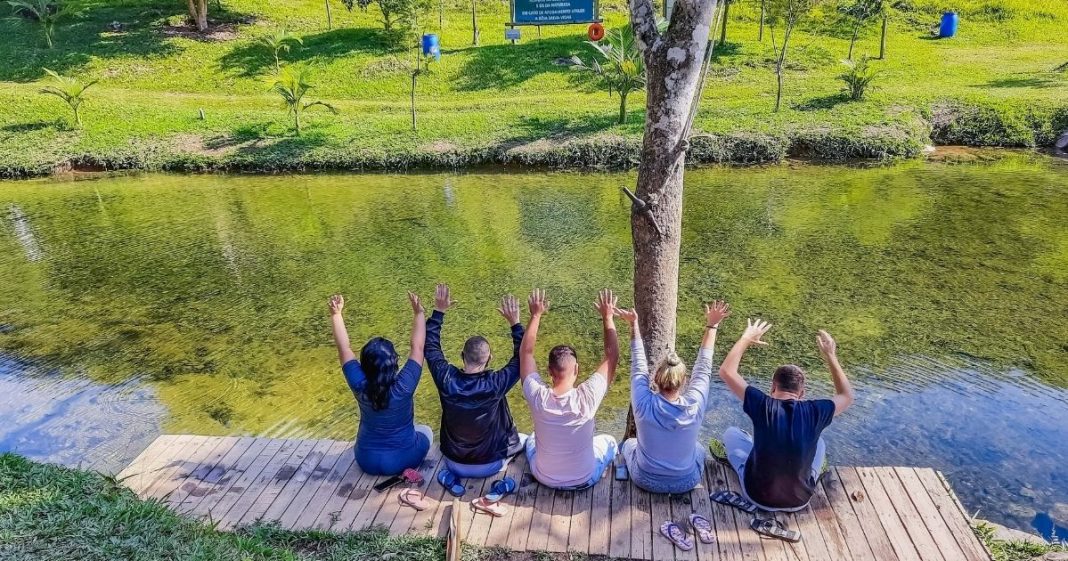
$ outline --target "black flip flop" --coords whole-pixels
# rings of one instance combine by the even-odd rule
[[[801,538],[800,532],[793,530],[788,530],[784,524],[775,519],[762,519],[755,517],[750,522],[751,529],[762,536],[778,539],[793,543],[799,542]]]
[[[748,514],[754,514],[757,510],[757,506],[743,497],[739,494],[731,491],[721,490],[708,495],[712,501],[739,509]]]

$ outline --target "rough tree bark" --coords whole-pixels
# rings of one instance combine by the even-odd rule
[[[881,60],[884,59],[885,55],[886,40],[888,28],[888,15],[884,13],[882,22],[882,26],[880,42],[880,53],[878,58]]]
[[[729,8],[731,4],[731,0],[723,0],[723,10],[721,31],[719,41],[721,45],[726,43],[727,37],[727,28],[728,24]]]
[[[675,0],[669,25],[662,34],[658,29],[652,0],[630,0],[630,20],[645,61],[647,76],[646,116],[637,182],[636,195],[650,206],[652,215],[632,211],[631,219],[634,256],[634,298],[651,367],[655,366],[675,345],[679,258],[681,234],[683,181],[690,111],[697,98],[702,66],[707,49],[713,13],[719,0]],[[629,418],[626,437],[633,436],[633,423]],[[658,235],[652,219],[658,225],[663,235]]]
[[[860,28],[860,24],[859,23],[854,26],[853,33],[850,42],[848,51],[847,60],[852,60],[854,49],[855,43],[858,37]]]
[[[776,69],[777,87],[774,112],[780,111],[784,82],[784,66],[787,54],[788,44],[792,31],[793,23],[788,22],[785,30],[782,47],[776,62]]]
[[[472,26],[472,30],[473,34],[472,43],[473,46],[478,46],[480,33],[478,26],[477,17],[477,13],[476,0],[472,0],[471,4]]]
[[[188,8],[190,16],[198,31],[203,32],[207,31],[208,27],[207,14],[208,9],[207,0],[187,0]]]

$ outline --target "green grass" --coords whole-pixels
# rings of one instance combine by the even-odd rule
[[[1068,546],[1061,544],[1052,544],[1046,545],[1023,541],[1007,541],[996,539],[994,529],[987,524],[981,522],[973,529],[991,553],[994,561],[1031,561],[1047,553],[1068,552]]]
[[[70,0],[77,13],[56,30],[56,49],[44,49],[39,29],[15,17],[0,20],[0,175],[44,174],[58,164],[157,169],[271,169],[448,166],[487,162],[532,164],[625,166],[632,163],[643,121],[644,96],[634,95],[628,124],[615,125],[616,100],[593,88],[585,75],[553,63],[572,54],[590,55],[582,26],[563,26],[523,29],[524,39],[513,47],[502,38],[508,5],[496,0],[480,0],[482,45],[473,48],[466,2],[447,0],[444,29],[435,14],[425,31],[441,33],[444,55],[418,83],[419,131],[411,131],[408,111],[409,77],[402,68],[409,51],[382,33],[376,8],[348,13],[339,2],[333,6],[334,28],[327,31],[322,0],[226,0],[212,15],[230,33],[218,41],[175,35],[169,24],[182,21],[184,3],[174,0]],[[939,17],[940,2],[920,0],[894,18],[877,88],[865,102],[846,102],[838,79],[849,33],[830,5],[806,23],[789,55],[784,111],[773,113],[774,85],[770,33],[759,43],[753,2],[732,7],[728,43],[720,47],[695,128],[714,137],[693,154],[698,161],[775,161],[789,153],[827,159],[916,155],[932,138],[943,143],[1025,146],[1050,144],[1055,132],[1068,127],[1068,72],[1052,71],[1068,59],[1063,47],[1063,29],[1068,23],[1068,2],[1033,3],[1022,0],[961,0],[961,35],[951,40],[931,40],[926,29]],[[285,56],[286,62],[313,66],[315,87],[309,99],[323,99],[341,108],[341,116],[309,113],[306,134],[293,138],[278,98],[267,91],[274,58],[256,39],[282,26],[302,37],[305,44]],[[67,107],[38,93],[44,67],[102,81],[88,93],[82,130],[69,130]],[[602,2],[609,28],[624,25],[627,16],[621,2]],[[876,25],[862,33],[857,54],[878,54],[878,31]],[[112,21],[125,25],[122,33],[109,31]]]

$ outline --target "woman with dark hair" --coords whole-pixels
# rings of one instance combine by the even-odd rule
[[[360,408],[360,421],[355,447],[355,458],[361,469],[370,475],[392,475],[420,466],[429,449],[434,436],[429,426],[414,424],[414,409],[413,396],[421,377],[425,336],[425,313],[417,295],[408,293],[414,316],[411,340],[411,351],[405,364],[401,367],[392,342],[382,337],[374,337],[361,348],[359,361],[352,350],[342,315],[344,300],[341,295],[334,295],[329,302],[334,338],[343,372]]]

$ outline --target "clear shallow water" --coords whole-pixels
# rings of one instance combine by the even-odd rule
[[[493,310],[501,293],[547,287],[555,306],[545,326],[544,349],[557,342],[574,342],[589,365],[599,351],[599,326],[588,303],[601,285],[629,294],[631,269],[628,210],[618,186],[633,184],[633,175],[539,174],[442,175],[190,176],[152,175],[98,178],[90,181],[0,183],[0,352],[7,357],[0,373],[0,422],[0,447],[69,463],[83,447],[102,466],[156,431],[351,438],[357,412],[337,370],[325,314],[325,297],[343,291],[354,344],[381,333],[404,345],[410,320],[403,291],[414,288],[429,299],[434,281],[449,280],[461,304],[446,320],[445,347],[455,355],[467,334],[487,334],[503,360],[508,330]],[[1048,160],[1015,157],[982,165],[909,164],[877,169],[786,167],[692,171],[687,176],[679,351],[692,359],[701,328],[700,301],[725,296],[739,314],[724,328],[723,352],[749,314],[773,320],[772,346],[753,353],[744,364],[755,383],[765,384],[773,366],[788,360],[812,367],[813,395],[829,390],[812,342],[815,328],[835,332],[860,394],[858,407],[836,423],[828,435],[837,463],[930,465],[945,471],[969,509],[1013,526],[1050,532],[1068,525],[1068,272],[1068,165]],[[739,408],[721,387],[705,427],[709,436],[742,419]],[[624,383],[615,385],[599,418],[603,429],[620,433],[627,399]],[[439,411],[431,382],[424,380],[417,397],[418,415],[434,425]],[[56,393],[60,382],[81,408],[42,402],[27,413],[24,405]],[[130,414],[92,417],[109,404]],[[513,407],[522,426],[530,423],[521,405]]]

